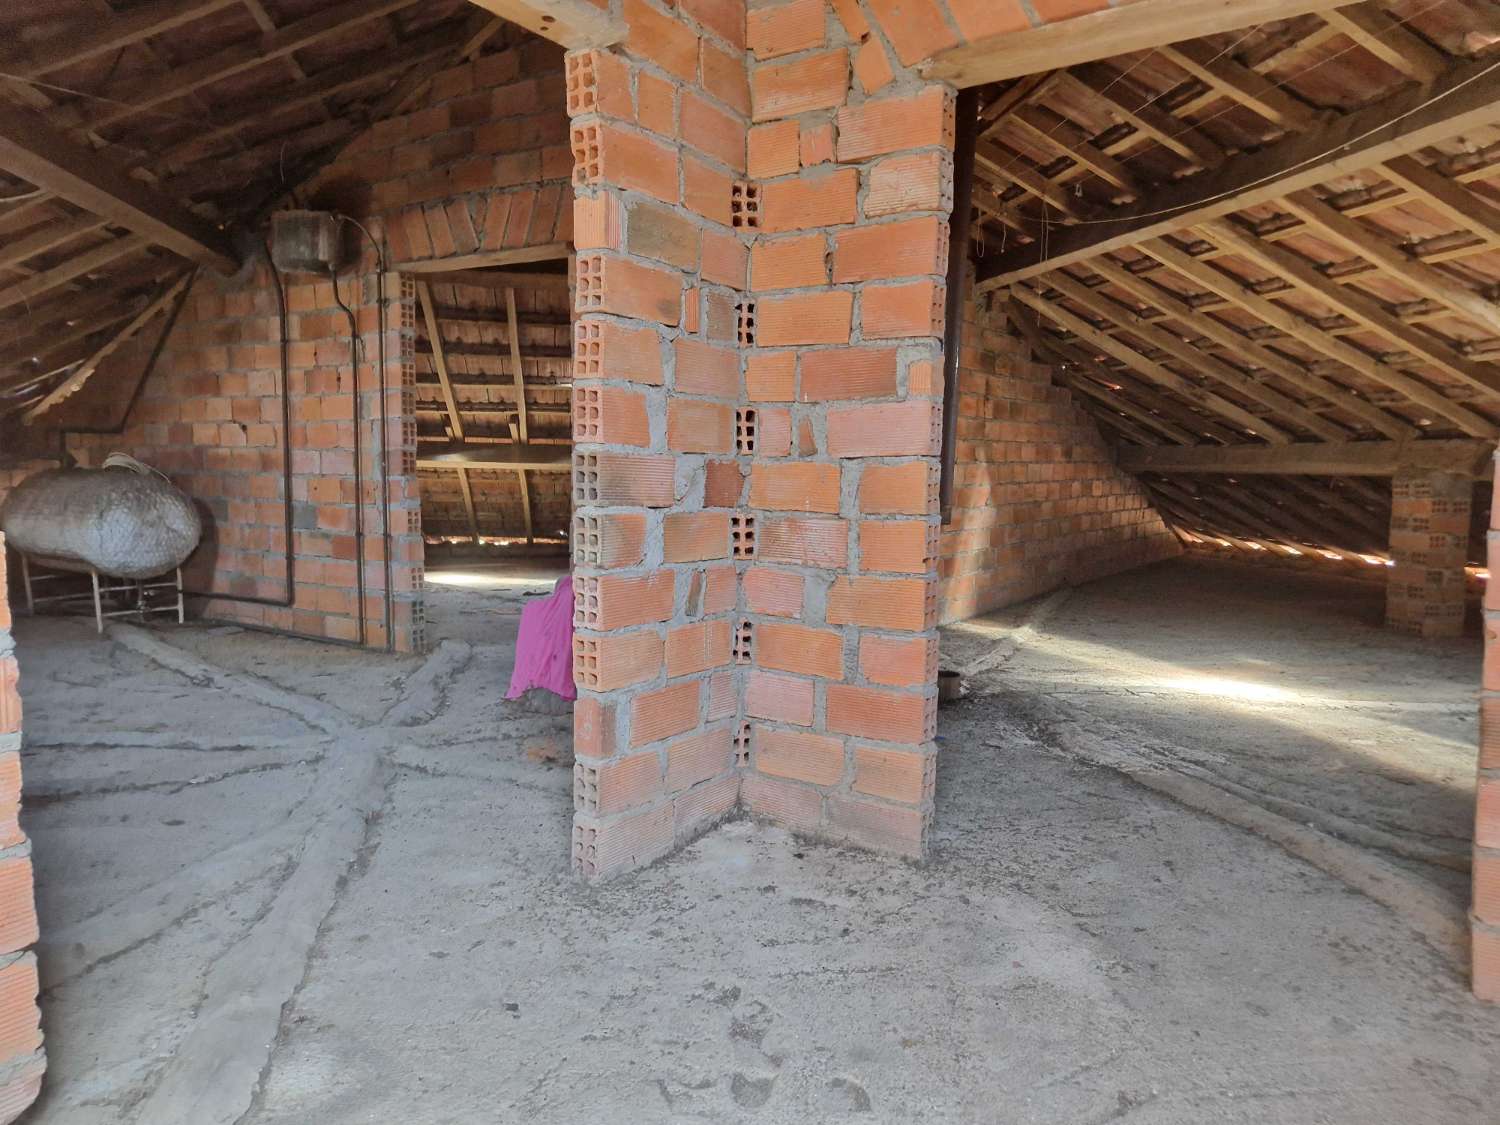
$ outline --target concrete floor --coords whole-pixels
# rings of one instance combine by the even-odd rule
[[[570,771],[525,757],[520,746],[557,730],[559,717],[502,702],[524,584],[503,573],[429,588],[432,633],[447,640],[425,659],[393,659],[238,631],[121,628],[104,641],[73,621],[19,622],[26,715],[27,813],[39,871],[49,1082],[30,1124],[628,1122],[1375,1123],[1491,1122],[1500,1092],[1500,1012],[1469,999],[1462,973],[1463,841],[1469,829],[1478,644],[1421,642],[1379,630],[1379,591],[1349,583],[1178,561],[1106,581],[946,631],[945,661],[969,669],[970,697],[944,711],[934,859],[920,867],[799,840],[775,829],[737,821],[647,871],[590,889],[567,872]]]

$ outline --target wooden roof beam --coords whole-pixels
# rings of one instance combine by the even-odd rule
[[[1058,232],[1048,243],[1045,258],[1040,244],[1025,245],[980,264],[980,290],[1001,286],[1255,206],[1450,139],[1455,135],[1500,121],[1500,72],[1492,58],[1457,65],[1430,87],[1408,87],[1372,105],[1307,132],[1292,134],[1256,153],[1234,157],[1214,170],[1150,192],[1115,220]],[[1138,5],[1117,10],[1128,12]]]
[[[920,67],[928,77],[946,80],[961,88],[994,82],[1151,48],[1167,43],[1232,31],[1260,23],[1329,10],[1348,0],[1136,0],[1134,4],[1106,9],[1024,30],[1010,30],[937,53]]]
[[[178,203],[100,159],[97,154],[77,144],[52,128],[42,116],[20,108],[0,109],[0,167],[77,205],[112,224],[122,226],[188,259],[227,274],[237,269],[241,259],[228,238],[219,230]]]
[[[1450,440],[1377,441],[1337,443],[1301,443],[1273,446],[1257,445],[1166,447],[1121,458],[1120,468],[1133,473],[1251,474],[1392,477],[1399,471],[1410,469],[1448,472],[1475,479],[1485,479],[1492,471],[1495,443],[1481,440],[1458,439]]]
[[[470,0],[477,6],[493,14],[523,27],[537,35],[571,49],[609,46],[624,40],[628,30],[624,21],[586,0]]]
[[[1367,3],[1355,4],[1321,13],[1322,19],[1378,59],[1419,83],[1430,83],[1443,73],[1447,66],[1447,58],[1373,1]]]
[[[87,19],[87,29],[74,27],[22,48],[0,55],[0,70],[26,78],[37,77],[111,51],[119,50],[242,2],[238,0],[149,0],[124,13],[108,17],[96,16]]]

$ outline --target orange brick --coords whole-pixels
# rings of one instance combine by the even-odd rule
[[[828,591],[826,619],[832,625],[851,624],[875,628],[910,631],[920,631],[932,623],[929,618],[933,601],[928,596],[932,588],[927,580],[919,578],[888,578],[838,576]]]
[[[834,159],[834,131],[832,123],[826,122],[818,125],[813,125],[803,130],[800,143],[800,156],[801,164],[808,167],[830,162]]]
[[[574,241],[576,250],[608,249],[617,251],[622,245],[623,220],[619,199],[610,192],[602,191],[592,196],[577,195],[574,200]]]
[[[671,803],[656,808],[619,816],[600,824],[575,813],[573,859],[575,869],[587,879],[602,879],[616,872],[638,868],[665,854],[674,844],[674,817]]]
[[[759,122],[794,116],[812,110],[834,108],[843,104],[849,88],[849,61],[847,50],[837,49],[806,56],[790,62],[764,65],[756,68],[751,76],[752,120]]]
[[[861,10],[859,0],[831,0],[831,4],[850,39],[858,41],[869,35],[870,27]]]
[[[684,89],[681,94],[679,130],[682,140],[707,155],[736,171],[743,172],[746,168],[746,127],[741,120],[720,109],[689,89]]]
[[[732,179],[730,175],[688,154],[684,154],[682,161],[683,183],[682,202],[687,208],[708,219],[726,226],[731,222],[731,207],[730,203]]]
[[[746,46],[745,35],[746,25],[744,0],[679,0],[677,7],[686,15],[697,21],[700,26],[712,32],[731,46],[743,52]]]
[[[1474,837],[1475,846],[1500,849],[1500,778],[1481,776],[1477,783]]]
[[[699,622],[669,630],[666,642],[666,665],[668,678],[696,674],[731,663],[731,627],[729,622],[720,620]]]
[[[630,722],[630,746],[637,747],[685,733],[698,725],[701,697],[701,680],[690,680],[638,695],[631,701]]]
[[[759,726],[755,733],[755,747],[754,766],[760,773],[825,786],[837,784],[844,774],[845,754],[843,740],[806,732],[777,730]]]
[[[672,571],[659,571],[645,576],[606,575],[574,578],[575,604],[575,622],[580,628],[608,631],[666,621],[674,615],[675,575]]]
[[[661,13],[642,0],[625,0],[623,15],[629,29],[625,44],[635,56],[655,62],[665,70],[688,82],[696,81],[698,64],[698,36],[682,21]]]
[[[606,758],[612,756],[615,750],[615,708],[592,697],[580,695],[574,705],[574,752],[576,756],[592,758]]]
[[[662,775],[659,755],[654,752],[645,752],[606,762],[597,766],[575,763],[575,800],[589,811],[605,816],[651,803],[662,791]]]
[[[573,435],[575,443],[592,443],[646,447],[651,443],[645,396],[641,393],[614,386],[584,386],[575,390],[573,405]]]
[[[861,293],[861,327],[865,340],[916,337],[937,337],[943,334],[944,311],[943,306],[945,287],[941,282],[924,281],[910,284],[866,287]]]
[[[666,563],[677,563],[726,558],[730,555],[730,536],[729,513],[722,511],[703,511],[699,512],[673,512],[663,516],[663,558]]]
[[[764,298],[757,302],[757,344],[769,347],[789,345],[839,344],[848,342],[851,330],[853,294],[842,289]]]
[[[832,835],[849,839],[865,847],[919,859],[924,854],[924,842],[927,819],[923,812],[916,809],[893,806],[834,795],[827,802],[827,831]]]
[[[747,609],[752,613],[792,618],[800,617],[803,608],[805,579],[799,574],[752,566],[745,572],[743,583]]]
[[[597,481],[596,498],[589,502],[604,506],[670,507],[676,502],[675,477],[676,460],[670,455],[633,456],[628,454],[600,453],[590,456],[597,464]]]
[[[837,283],[877,280],[891,280],[921,275],[944,274],[947,267],[948,225],[934,215],[909,220],[863,226],[838,233],[835,238],[833,261],[833,281]]]
[[[791,452],[792,432],[791,415],[789,409],[764,406],[757,409],[758,420],[755,449],[757,456],[775,458],[788,456]]]
[[[1471,947],[1472,987],[1475,997],[1483,1001],[1500,1002],[1500,926],[1492,926],[1477,922],[1473,925]]]
[[[757,775],[750,775],[745,778],[741,791],[743,801],[751,816],[767,820],[793,830],[812,831],[819,827],[821,820],[822,797],[818,790]]]
[[[676,88],[673,84],[642,70],[637,76],[637,120],[642,127],[668,138],[675,138]]]
[[[747,70],[743,54],[725,51],[706,39],[701,42],[701,62],[702,84],[705,91],[738,112],[743,117],[748,117],[750,110],[750,98]],[[745,127],[740,124],[739,129],[742,134]]]
[[[678,203],[678,157],[675,151],[648,134],[631,131],[612,124],[600,122],[574,128],[570,137],[575,157],[575,186],[598,184],[638,190],[667,203]]]
[[[1472,908],[1474,916],[1481,921],[1500,926],[1500,851],[1475,849],[1473,856],[1472,885]]]
[[[0,1058],[8,1062],[34,1052],[41,1046],[42,1038],[39,1025],[40,1014],[35,1002],[39,991],[35,955],[28,953],[0,970]]]
[[[936,680],[938,665],[938,647],[935,639],[918,637],[908,638],[887,637],[876,634],[861,635],[859,650],[859,663],[861,674],[872,683],[890,686],[921,686]]]
[[[919,805],[930,797],[933,777],[934,755],[917,751],[885,749],[866,746],[856,746],[854,750],[855,777],[852,787],[859,792],[911,805]]]
[[[744,482],[744,472],[737,461],[708,461],[705,465],[704,507],[734,507],[739,504]]]
[[[638,565],[643,561],[646,530],[646,516],[636,513],[611,513],[575,519],[574,547],[578,552],[587,546],[592,553],[578,556],[588,565],[604,569],[623,568]]]
[[[877,162],[868,173],[868,188],[864,202],[864,215],[869,218],[921,211],[935,211],[947,215],[952,211],[952,178],[951,157],[944,153],[926,152],[888,157]]]
[[[35,912],[32,867],[29,856],[0,861],[0,952],[9,953],[23,949],[35,943],[38,937],[37,920]]]
[[[1029,29],[1032,25],[1019,0],[947,0],[949,9],[963,37],[970,42],[990,36],[1005,34]],[[1104,7],[1102,2],[1096,6]]]
[[[0,733],[10,733],[22,730],[22,703],[18,687],[19,671],[16,659],[12,656],[0,657]]]
[[[734,767],[733,733],[727,729],[709,731],[674,742],[667,747],[666,789],[670,792],[677,792],[727,772]]]
[[[873,94],[882,89],[893,80],[894,74],[883,43],[877,37],[872,37],[858,48],[854,55],[853,64],[854,74],[862,90],[867,94]]]
[[[926,521],[912,520],[893,520],[871,521],[866,520],[859,523],[860,569],[865,572],[896,572],[920,574],[927,572],[936,543],[935,530]]]
[[[1486,697],[1481,700],[1480,706],[1479,769],[1500,769],[1500,697]]]
[[[703,612],[707,614],[721,613],[733,608],[737,600],[737,586],[734,566],[710,567],[704,572],[706,576],[704,595]]]
[[[668,400],[667,429],[667,444],[670,449],[681,452],[716,453],[728,453],[734,450],[734,409],[726,404],[676,397]]]
[[[899,456],[927,456],[937,454],[937,405],[928,400],[913,400],[905,402],[868,404],[828,410],[826,424],[828,450],[831,455],[841,457]]]
[[[819,463],[798,463],[784,464],[756,463],[751,466],[750,503],[752,507],[770,510],[823,512],[834,513],[839,510],[840,473],[837,464]]]
[[[698,267],[701,229],[697,223],[666,207],[650,202],[637,202],[628,207],[626,249],[631,254],[653,259],[688,270],[694,270]]]
[[[849,526],[846,520],[789,517],[782,519],[760,519],[757,532],[757,558],[763,562],[832,568],[837,569],[847,565]]]
[[[680,320],[683,283],[681,274],[619,257],[591,254],[577,257],[577,311],[581,314],[598,311],[675,326]]]
[[[649,328],[632,329],[611,322],[598,320],[581,320],[575,325],[574,380],[595,379],[626,380],[651,385],[660,385],[664,382],[661,337],[656,330]]]
[[[935,729],[936,714],[935,697],[886,689],[858,687],[851,685],[831,683],[826,688],[826,721],[828,730],[881,741],[914,744],[931,740]]]
[[[732,234],[706,230],[702,234],[701,277],[706,282],[727,285],[737,289],[744,289],[746,285],[749,251],[743,242]]]
[[[774,180],[763,185],[761,193],[761,230],[766,233],[804,230],[853,223],[857,214],[858,173],[852,169],[839,169],[817,175],[805,174],[795,179]]]
[[[862,472],[859,489],[859,507],[861,512],[872,514],[898,514],[923,515],[936,510],[935,476],[933,468],[928,462],[911,462],[897,465],[867,465]]]
[[[826,285],[828,281],[827,246],[825,237],[819,233],[783,238],[757,241],[750,251],[751,276],[754,289],[761,292],[780,289]]]
[[[915,95],[888,97],[868,100],[857,106],[846,106],[837,114],[838,130],[837,156],[842,162],[860,162],[876,156],[928,147],[951,149],[954,142],[954,101],[944,88],[931,86]]]
[[[795,397],[796,355],[795,351],[766,352],[755,350],[749,353],[745,367],[746,391],[750,400],[759,402],[770,401],[790,401]]]
[[[18,819],[21,789],[21,774],[19,753],[12,751],[0,753],[0,848],[9,848],[22,842],[26,838],[19,825]]]
[[[739,393],[739,352],[733,348],[718,347],[687,337],[679,337],[673,344],[675,359],[675,389],[680,393],[705,395],[723,398],[737,398]]]
[[[832,630],[815,629],[793,623],[761,622],[755,626],[754,649],[754,664],[760,668],[837,680],[843,678],[843,633]]]
[[[575,681],[583,688],[605,692],[653,679],[662,669],[664,648],[661,636],[653,631],[604,634],[596,637],[574,633],[574,665]]]
[[[811,726],[814,718],[814,681],[751,669],[746,678],[745,702],[746,714],[751,717],[802,726]]]
[[[756,179],[765,179],[795,173],[799,168],[799,127],[795,119],[752,126],[748,133],[748,174]]]
[[[949,26],[935,0],[868,0],[870,11],[885,32],[902,63],[907,66],[912,66],[959,42],[958,36]]]
[[[826,11],[824,0],[791,0],[776,6],[752,9],[747,14],[746,42],[757,59],[768,59],[823,46],[826,40]]]
[[[897,351],[890,348],[850,348],[810,352],[803,353],[800,390],[797,401],[812,402],[890,397],[897,393]]]

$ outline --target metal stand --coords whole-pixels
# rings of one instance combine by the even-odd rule
[[[175,613],[179,624],[185,623],[185,600],[181,568],[175,570],[173,577],[156,580],[123,580],[121,585],[101,585],[101,577],[107,580],[111,577],[91,568],[88,572],[91,583],[91,594],[73,593],[37,597],[33,584],[70,577],[76,572],[57,571],[34,575],[28,555],[19,552],[28,614],[35,616],[38,605],[78,602],[91,598],[98,633],[102,634],[106,617],[139,616],[143,621],[148,614]],[[134,607],[107,611],[104,607],[105,595],[134,593]],[[160,605],[151,605],[151,592],[165,589],[175,590],[176,598]]]

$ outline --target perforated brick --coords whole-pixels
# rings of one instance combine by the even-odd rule
[[[736,450],[739,455],[753,455],[756,450],[757,424],[757,410],[752,407],[736,409]]]
[[[754,623],[748,620],[742,620],[737,625],[734,636],[732,652],[734,663],[744,665],[751,663],[753,653]]]
[[[731,517],[732,556],[736,559],[751,559],[755,557],[756,537],[756,517],[752,514],[736,514]]]
[[[575,161],[573,179],[575,186],[591,186],[602,182],[602,128],[595,123],[573,127],[570,133],[571,145]]]
[[[756,303],[752,298],[742,297],[736,300],[735,307],[737,323],[737,341],[743,347],[755,346],[756,341],[756,320],[757,312]]]
[[[731,186],[731,224],[735,229],[758,230],[761,224],[760,207],[760,185],[750,181],[735,181]]]

